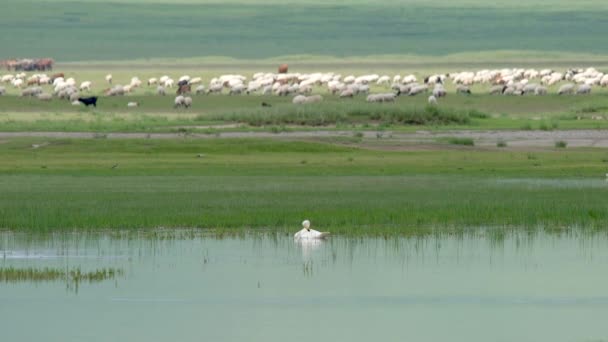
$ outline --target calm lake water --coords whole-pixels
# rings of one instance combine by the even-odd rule
[[[60,234],[39,238],[16,233],[0,233],[0,268],[75,269],[93,271],[103,268],[121,269],[124,274],[94,283],[82,282],[76,286],[65,280],[0,282],[0,335],[2,341],[465,341],[608,341],[608,238],[604,235],[577,235],[513,234],[501,240],[485,236],[378,239],[334,237],[324,242],[302,245],[283,235],[256,235],[218,239],[198,232],[184,231],[179,233],[83,234]]]

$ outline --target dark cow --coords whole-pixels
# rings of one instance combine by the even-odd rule
[[[176,92],[177,95],[181,95],[190,93],[191,91],[191,86],[188,84],[184,84],[179,86]]]
[[[287,73],[288,71],[288,65],[286,64],[281,64],[278,68],[278,73],[283,74]]]
[[[90,97],[80,97],[79,96],[78,101],[82,103],[87,107],[90,105],[94,105],[92,106],[96,107],[96,105],[98,97],[94,96]]]

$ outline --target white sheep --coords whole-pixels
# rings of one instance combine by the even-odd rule
[[[76,101],[72,101],[71,104],[73,106],[79,106],[83,104],[79,101],[77,99]]]
[[[427,100],[429,105],[437,105],[437,99],[434,95],[430,95]]]
[[[192,105],[192,98],[188,96],[186,97],[184,97],[183,104],[185,108],[190,108]]]
[[[0,87],[0,95],[4,95],[6,92],[6,88],[4,87]]]
[[[456,89],[456,92],[462,94],[471,94],[471,91],[469,87],[465,85],[458,85]]]
[[[367,96],[366,101],[369,102],[375,103],[382,102],[394,102],[396,98],[397,95],[394,93],[381,93],[379,94],[371,94]]]
[[[81,83],[80,88],[79,86],[80,91],[84,91],[84,90],[88,91],[92,90],[90,89],[92,84],[91,81],[85,81]]]
[[[295,104],[302,104],[306,103],[306,96],[304,95],[297,95],[292,99],[292,103]]]
[[[538,96],[542,95],[546,95],[547,93],[547,88],[542,86],[537,86],[534,92],[534,94]]]
[[[157,93],[158,95],[162,95],[162,96],[166,95],[166,91],[164,87],[159,85],[157,88]]]
[[[574,84],[569,83],[561,86],[558,90],[558,95],[571,94],[574,92]]]
[[[185,97],[181,95],[179,95],[175,97],[174,102],[174,108],[179,108],[177,107],[183,106]]]
[[[37,98],[42,101],[50,101],[52,99],[52,95],[47,93],[41,93],[37,95]]]
[[[113,78],[112,74],[107,74],[105,77],[106,82],[110,84],[112,84],[112,80]]]
[[[590,94],[592,89],[590,85],[586,84],[581,84],[576,91],[576,94],[579,95],[586,94]]]
[[[158,79],[156,78],[149,78],[147,84],[148,86],[155,85],[158,83]]]
[[[191,79],[188,81],[188,84],[193,85],[193,84],[197,84],[202,82],[202,78],[200,77],[196,77]]]
[[[196,87],[195,92],[197,95],[202,94],[205,92],[205,87],[204,85],[200,85]]]
[[[127,105],[127,107],[131,108],[138,107],[139,105],[139,103],[137,102],[128,102]]]

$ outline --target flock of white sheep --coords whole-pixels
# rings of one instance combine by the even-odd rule
[[[340,98],[350,98],[360,95],[365,95],[368,102],[391,102],[401,95],[414,96],[422,94],[429,94],[428,100],[429,104],[437,104],[438,100],[448,94],[446,87],[448,82],[452,84],[456,93],[471,94],[471,87],[475,85],[489,85],[488,94],[517,95],[544,95],[549,93],[548,87],[560,85],[556,92],[560,95],[573,94],[589,94],[594,86],[608,87],[608,75],[593,68],[581,69],[569,69],[561,72],[550,69],[541,70],[517,68],[470,71],[430,75],[420,79],[413,74],[392,76],[375,74],[343,76],[334,72],[312,73],[256,73],[249,80],[246,76],[235,74],[222,75],[211,79],[206,87],[203,83],[203,78],[184,75],[176,79],[166,75],[150,78],[145,82],[134,76],[126,85],[114,84],[112,75],[108,73],[98,86],[105,96],[122,96],[132,93],[139,88],[155,89],[157,95],[166,95],[174,88],[179,90],[173,106],[188,108],[192,105],[192,98],[186,95],[190,93],[198,94],[260,95],[293,96],[293,104],[303,104],[323,101],[322,95],[312,95],[313,91],[317,93],[325,92]],[[7,93],[7,86],[19,89],[23,97],[35,97],[46,101],[56,98],[69,100],[75,105],[80,104],[77,100],[81,93],[93,93],[93,82],[86,80],[79,83],[72,77],[65,78],[63,74],[50,75],[39,73],[29,75],[23,72],[16,74],[7,74],[0,77],[0,96]],[[138,107],[138,102],[129,102],[128,107]]]

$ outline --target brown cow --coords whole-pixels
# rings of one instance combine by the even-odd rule
[[[180,86],[179,86],[176,92],[177,95],[181,95],[190,93],[191,91],[191,85],[187,84],[185,84]]]
[[[48,70],[52,70],[54,62],[53,59],[49,58],[44,58],[40,59],[35,62],[37,70],[44,71]]]
[[[64,78],[65,77],[64,73],[55,73],[57,74],[53,74],[50,78],[50,82],[48,83],[52,84],[53,84],[53,83],[55,79],[60,77]]]
[[[278,73],[283,74],[287,73],[288,71],[288,65],[286,64],[281,64],[278,68]]]

